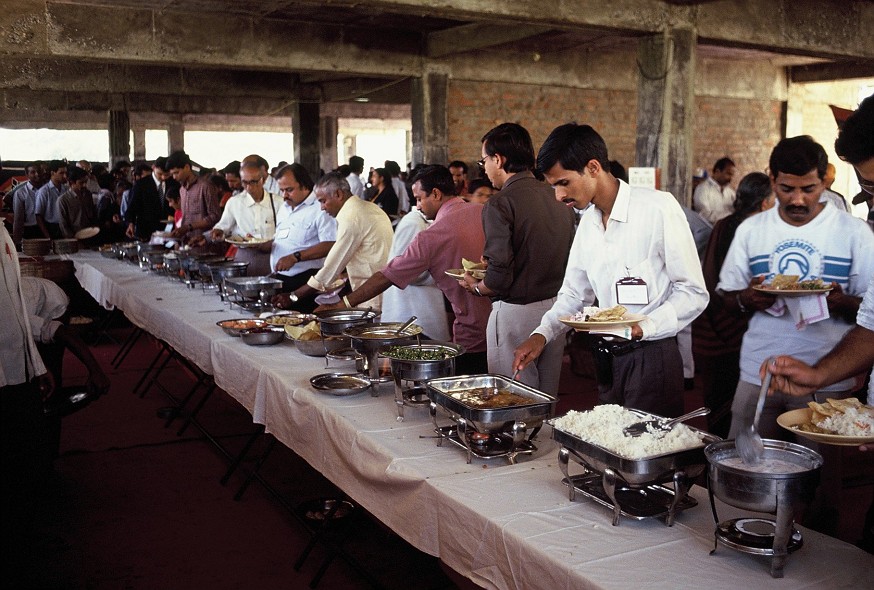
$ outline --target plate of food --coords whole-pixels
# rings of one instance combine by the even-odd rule
[[[272,240],[265,238],[258,238],[250,236],[229,236],[224,239],[228,243],[242,248],[255,247],[269,242]]]
[[[808,407],[789,411],[778,416],[777,421],[780,426],[794,434],[813,441],[827,444],[843,446],[855,446],[874,442],[874,407],[864,405],[855,397],[838,400],[829,398],[825,403],[809,402]]]
[[[485,277],[485,273],[487,266],[485,263],[472,261],[462,257],[462,268],[454,269],[450,269],[444,272],[449,276],[461,280],[468,271],[474,279],[481,280]]]
[[[754,286],[753,289],[757,291],[787,297],[800,297],[827,293],[834,288],[820,279],[799,280],[799,275],[788,275],[778,274],[772,279],[770,283]]]
[[[74,235],[74,237],[79,240],[86,240],[94,237],[100,233],[100,229],[97,227],[87,227],[77,231]]]
[[[622,304],[609,308],[585,307],[583,311],[564,318],[559,318],[562,323],[577,330],[588,331],[595,331],[599,329],[621,327],[634,325],[646,319],[646,315],[629,312]]]

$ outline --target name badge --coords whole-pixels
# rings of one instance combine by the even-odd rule
[[[277,232],[275,237],[279,239],[284,239],[288,237],[290,233],[288,229],[284,229]]]
[[[642,279],[638,278],[626,277],[616,282],[616,299],[618,304],[625,305],[645,305],[649,303],[646,283]]]

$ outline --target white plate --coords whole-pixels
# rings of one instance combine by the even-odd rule
[[[821,289],[775,289],[764,286],[753,286],[753,289],[757,291],[773,295],[787,297],[801,297],[828,293],[833,289],[832,285]]]
[[[619,320],[611,321],[574,321],[569,318],[559,318],[562,323],[577,330],[586,331],[596,331],[599,329],[621,327],[634,325],[646,319],[647,315],[628,312]]]
[[[79,240],[85,240],[93,237],[97,235],[101,230],[97,227],[87,227],[89,228],[84,228],[75,233],[74,237]]]
[[[226,242],[241,248],[257,247],[258,246],[271,241],[270,239],[260,238],[244,238],[236,236],[225,237]]]
[[[777,419],[777,423],[785,429],[794,434],[813,441],[832,445],[843,446],[858,446],[862,444],[874,443],[874,435],[868,436],[853,436],[808,432],[800,430],[794,427],[803,424],[811,423],[812,411],[810,408],[801,408],[783,413]]]

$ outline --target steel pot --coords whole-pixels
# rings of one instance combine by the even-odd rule
[[[319,323],[322,334],[326,336],[343,335],[345,330],[357,326],[368,324],[372,324],[379,315],[379,313],[369,309],[355,308],[339,309],[323,311],[316,313],[316,318]]]
[[[365,369],[373,380],[380,378],[377,357],[380,350],[388,345],[410,344],[415,342],[415,337],[422,332],[422,327],[415,324],[408,325],[399,335],[396,331],[403,326],[403,323],[396,322],[392,323],[378,323],[354,326],[343,331],[343,335],[351,337],[353,348],[364,355],[366,360]]]
[[[401,359],[385,354],[390,360],[391,373],[397,379],[412,381],[423,381],[429,379],[453,376],[455,372],[455,357],[464,353],[464,348],[457,344],[449,342],[427,341],[420,344],[415,344],[403,347],[430,352],[444,352],[448,358],[437,360],[423,360]]]

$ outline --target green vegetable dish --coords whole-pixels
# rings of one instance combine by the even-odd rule
[[[458,354],[454,351],[447,348],[442,348],[411,346],[393,346],[381,351],[381,354],[387,357],[400,360],[411,360],[432,361],[443,360],[454,357]]]

